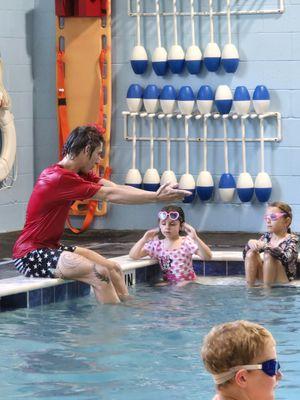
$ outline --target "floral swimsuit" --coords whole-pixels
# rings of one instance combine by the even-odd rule
[[[180,247],[176,249],[165,249],[165,245],[164,240],[155,239],[150,241],[145,244],[144,248],[148,253],[151,258],[157,259],[163,273],[163,279],[167,281],[175,283],[186,280],[190,281],[196,279],[196,275],[193,269],[192,256],[197,250],[198,248],[197,244],[190,238],[187,236],[182,238]]]
[[[298,255],[298,249],[299,237],[294,234],[290,234],[276,247],[267,246],[270,242],[272,237],[271,233],[267,232],[262,235],[259,240],[264,242],[266,245],[264,249],[260,250],[260,252],[266,251],[270,253],[273,257],[280,261],[284,267],[287,276],[290,281],[296,278],[296,271]],[[247,243],[243,252],[243,256],[245,259],[246,254],[250,249]]]

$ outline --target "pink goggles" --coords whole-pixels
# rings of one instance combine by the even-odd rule
[[[283,216],[288,215],[284,212],[275,212],[277,213],[273,213],[264,215],[264,220],[267,221],[276,221]]]
[[[171,212],[164,211],[160,211],[158,214],[158,218],[163,221],[167,219],[168,218],[173,221],[174,221],[178,220],[180,216],[179,217],[179,212],[175,211],[169,211]]]

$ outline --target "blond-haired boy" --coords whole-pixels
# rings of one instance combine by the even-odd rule
[[[239,320],[238,321],[230,322],[215,326],[211,330],[204,339],[203,345],[201,351],[203,361],[206,368],[212,375],[216,385],[217,393],[213,400],[274,400],[274,390],[282,376],[276,353],[276,343],[271,333],[261,325],[247,321]]]

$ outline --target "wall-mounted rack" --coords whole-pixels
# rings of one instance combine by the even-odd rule
[[[246,4],[241,5],[238,1],[233,2],[232,6],[231,15],[251,15],[274,14],[283,14],[285,11],[285,0],[277,0],[278,8],[270,9],[245,9],[241,8]],[[137,17],[137,15],[141,16],[150,17],[156,16],[156,13],[152,12],[143,12],[137,13],[134,9],[132,3],[135,3],[135,0],[128,0],[128,15]],[[193,16],[205,16],[209,17],[209,11],[195,11]],[[226,9],[212,12],[214,16],[226,16]],[[173,16],[173,11],[163,11],[159,14],[162,16]],[[176,15],[179,16],[189,16],[192,15],[188,12],[177,12]],[[187,8],[188,6],[188,0],[187,2]],[[261,1],[259,4],[261,5]]]
[[[122,114],[124,118],[124,127],[123,131],[125,140],[130,141],[134,140],[139,141],[148,141],[152,140],[157,141],[165,141],[169,140],[173,141],[182,142],[186,141],[184,137],[178,137],[156,136],[152,138],[149,136],[136,136],[134,137],[128,133],[128,119],[132,119],[134,117],[138,119],[152,119],[156,120],[167,119],[174,119],[178,120],[183,118],[194,119],[200,122],[210,120],[214,121],[217,120],[225,119],[233,121],[246,120],[263,121],[267,119],[275,119],[276,123],[276,136],[270,137],[264,137],[264,142],[279,142],[282,140],[282,136],[281,113],[277,112],[270,112],[263,114],[252,113],[244,115],[239,115],[234,113],[223,115],[219,113],[200,114],[196,113],[186,116],[180,113],[167,114],[157,113],[135,112],[123,111]],[[208,142],[223,142],[225,138],[219,137],[208,137],[204,139]],[[229,137],[225,140],[229,142],[242,142],[242,137]],[[245,142],[261,142],[261,138],[246,137]],[[194,137],[189,137],[189,142],[200,142],[204,141],[203,137],[192,138]]]

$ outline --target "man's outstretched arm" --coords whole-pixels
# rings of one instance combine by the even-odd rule
[[[169,202],[173,201],[182,200],[186,196],[191,194],[189,191],[178,189],[177,185],[167,183],[163,185],[155,192],[147,191],[129,186],[113,184],[113,186],[107,186],[104,182],[104,185],[99,190],[93,197],[93,199],[108,201],[113,203],[122,204],[142,204],[156,202]]]

